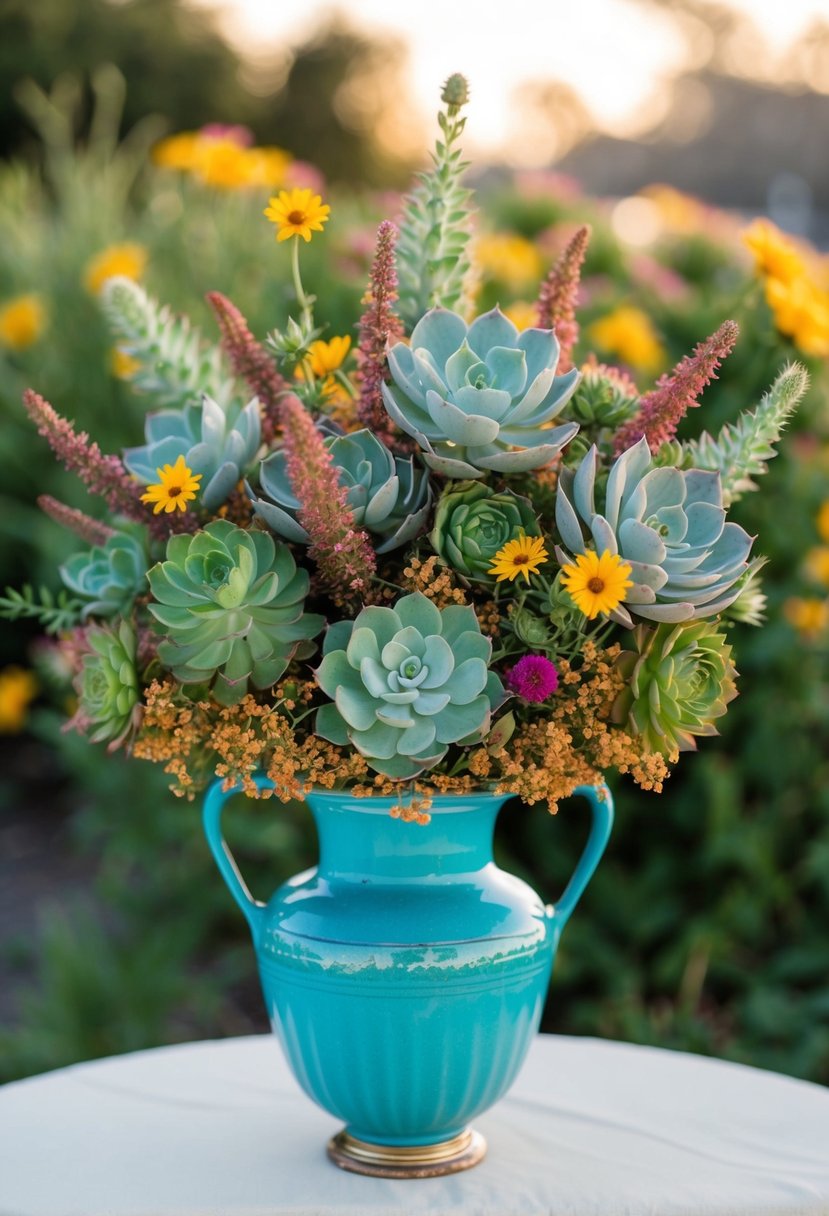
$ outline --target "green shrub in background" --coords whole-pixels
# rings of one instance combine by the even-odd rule
[[[828,494],[826,366],[812,357],[813,387],[760,494],[745,498],[742,521],[764,538],[769,625],[741,634],[741,695],[725,719],[724,734],[688,760],[660,798],[620,787],[617,827],[610,849],[563,944],[545,1029],[597,1034],[716,1054],[825,1081],[829,1080],[829,944],[829,738],[828,623],[797,605],[826,603],[819,563],[807,556],[821,546],[818,516]],[[20,981],[9,1030],[0,1038],[3,1079],[93,1056],[213,1033],[240,1033],[263,1025],[249,947],[235,910],[212,872],[195,807],[172,800],[155,768],[103,755],[57,729],[57,715],[43,706],[32,717],[31,728],[60,758],[59,777],[68,793],[66,851],[87,861],[95,879],[80,903],[47,910],[38,946],[24,938],[7,946],[6,968]],[[70,496],[19,409],[19,391],[29,380],[115,451],[141,434],[142,400],[111,374],[111,339],[83,279],[92,257],[112,245],[130,241],[147,252],[144,282],[157,297],[188,309],[210,289],[222,290],[238,304],[259,336],[285,320],[289,290],[270,255],[261,192],[218,191],[146,165],[150,134],[117,148],[113,132],[75,154],[51,104],[32,94],[50,134],[49,183],[21,167],[0,170],[0,216],[13,224],[14,239],[0,253],[0,298],[34,292],[42,298],[46,319],[40,340],[0,364],[0,465],[5,471],[0,529],[9,582],[23,563],[41,577],[54,568],[60,533],[32,505],[36,492]],[[583,342],[637,374],[667,369],[729,315],[740,321],[744,336],[685,427],[687,435],[717,429],[760,395],[795,348],[777,332],[732,220],[674,196],[647,196],[662,224],[648,249],[629,247],[616,236],[610,207],[538,178],[484,184],[492,232],[480,236],[481,302],[527,309],[548,262],[578,221],[594,225],[584,276]],[[230,819],[233,844],[257,895],[314,860],[313,834],[305,808],[267,803],[242,806]],[[553,821],[543,811],[514,805],[503,814],[497,839],[502,863],[521,871],[546,899],[563,889],[587,826],[565,807]],[[371,231],[371,202],[341,198],[330,230],[353,274],[350,287],[333,280],[312,243],[306,272],[331,333],[339,335],[361,289]],[[11,767],[3,792],[7,806],[37,805],[47,791],[15,780]],[[39,660],[41,682],[50,682],[48,653]],[[116,77],[103,77],[98,89],[117,91]]]

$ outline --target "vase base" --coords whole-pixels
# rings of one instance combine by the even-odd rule
[[[363,1175],[398,1179],[436,1177],[454,1173],[471,1168],[483,1160],[487,1150],[486,1142],[482,1135],[473,1129],[468,1129],[451,1139],[433,1144],[414,1146],[399,1146],[370,1143],[357,1139],[344,1130],[332,1137],[327,1146],[328,1157],[340,1168]]]

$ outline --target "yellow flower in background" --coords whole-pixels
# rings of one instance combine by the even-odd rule
[[[88,291],[95,295],[99,294],[108,279],[117,276],[122,276],[135,281],[140,280],[144,272],[148,257],[147,250],[137,243],[128,242],[107,247],[89,260],[84,270],[84,283]]]
[[[531,573],[536,573],[549,556],[541,537],[531,537],[521,534],[518,538],[508,542],[496,553],[488,573],[496,576],[496,581],[501,582],[508,579],[511,583],[519,574],[523,573],[527,582]]]
[[[829,545],[829,498],[822,505],[818,513],[816,521],[819,534],[824,541]]]
[[[176,510],[186,511],[188,502],[195,500],[202,474],[194,475],[186,464],[183,456],[179,456],[174,466],[166,465],[157,469],[159,483],[151,484],[141,497],[141,501],[154,504],[154,515],[163,511],[170,513]]]
[[[806,264],[792,241],[788,238],[768,219],[761,218],[754,221],[742,234],[742,240],[755,258],[755,269],[758,275],[789,283],[806,274]]]
[[[599,556],[593,550],[576,556],[574,565],[562,566],[562,584],[579,609],[591,621],[600,613],[609,614],[624,601],[626,590],[633,585],[630,576],[632,569],[622,558],[606,550]]]
[[[526,301],[519,300],[502,309],[504,314],[516,327],[520,331],[537,326],[538,322],[537,306]]]
[[[0,672],[0,734],[18,734],[25,725],[30,704],[37,694],[38,688],[34,675],[29,671],[11,665]]]
[[[766,299],[772,311],[777,329],[783,334],[791,338],[804,354],[820,357],[829,356],[829,293],[820,289],[807,275],[788,282],[772,278],[767,279],[765,286]]]
[[[161,140],[152,150],[152,161],[159,167],[184,171],[189,171],[194,169],[198,160],[201,138],[198,132],[181,132]]]
[[[294,158],[286,151],[275,146],[249,147],[250,133],[239,127],[217,126],[194,132],[182,132],[162,140],[154,147],[152,155],[154,163],[159,167],[188,173],[205,185],[218,189],[273,188],[283,183]]]
[[[638,308],[624,304],[592,324],[588,331],[590,339],[606,353],[616,357],[633,369],[648,373],[656,371],[664,364],[666,356],[655,329],[648,315]]]
[[[276,187],[283,182],[289,169],[293,162],[293,157],[285,150],[275,146],[252,147],[248,152],[248,181],[251,186]]]
[[[121,348],[113,348],[110,355],[110,370],[117,379],[127,380],[131,379],[140,367],[140,361]]]
[[[322,378],[339,369],[345,361],[351,347],[351,336],[336,336],[327,341],[323,340],[317,340],[310,344],[308,363],[314,376]]]
[[[783,605],[784,614],[791,625],[806,639],[814,639],[829,628],[829,600],[812,597],[790,597]]]
[[[250,185],[250,167],[249,150],[231,139],[202,140],[198,147],[196,160],[192,170],[197,177],[206,185],[222,189],[237,189]]]
[[[45,328],[46,316],[45,309],[40,297],[33,293],[12,298],[0,307],[0,345],[14,351],[24,350],[36,343]]]
[[[707,208],[697,199],[664,183],[654,183],[644,188],[639,192],[639,196],[648,199],[655,207],[663,224],[669,231],[686,234],[697,234],[703,226]]]
[[[816,546],[807,552],[804,563],[806,574],[813,582],[829,587],[829,546]]]
[[[313,194],[310,188],[296,188],[289,191],[283,191],[269,200],[269,205],[263,214],[277,226],[276,240],[281,242],[295,236],[301,236],[306,242],[310,242],[312,232],[322,230],[329,217],[330,206],[322,203],[321,196]]]
[[[542,271],[542,261],[538,250],[529,240],[515,233],[502,232],[481,235],[474,244],[473,258],[479,270],[488,278],[496,280],[513,290],[518,290],[528,284],[538,282]]]

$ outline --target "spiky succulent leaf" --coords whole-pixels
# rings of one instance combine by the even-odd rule
[[[547,430],[547,424],[562,411],[579,381],[578,370],[556,378],[559,345],[553,331],[531,328],[519,333],[514,324],[497,308],[478,317],[468,326],[459,314],[435,307],[416,324],[409,343],[396,343],[387,354],[393,383],[381,385],[384,402],[393,421],[422,447],[425,462],[437,472],[455,479],[478,479],[489,471],[513,473],[538,468],[550,462],[579,429],[574,421]]]
[[[491,714],[504,696],[499,678],[488,669],[492,645],[482,634],[472,607],[453,605],[441,610],[419,592],[399,599],[393,608],[374,606],[365,607],[354,621],[338,622],[329,629],[324,646],[324,658],[315,673],[319,686],[332,701],[317,712],[316,733],[340,746],[353,745],[375,770],[396,779],[409,779],[440,762],[451,743],[469,744],[481,740],[489,730]]]
[[[146,547],[146,535],[143,530],[135,529],[128,531],[123,529],[116,532],[102,544],[72,556],[60,568],[60,575],[66,587],[86,601],[82,614],[84,619],[90,616],[108,617],[128,614],[137,595],[146,588],[146,574],[149,562]]]
[[[725,634],[706,621],[694,621],[676,625],[662,624],[655,629],[639,625],[633,633],[634,651],[623,652],[619,659],[619,666],[626,679],[626,686],[614,706],[613,719],[644,739],[646,750],[674,757],[679,751],[696,749],[695,737],[716,735],[715,721],[726,712],[728,704],[737,694],[735,669]]]
[[[685,444],[685,463],[694,467],[718,472],[721,478],[724,506],[728,506],[747,492],[758,488],[753,479],[767,472],[767,462],[776,455],[775,446],[790,418],[808,388],[808,373],[802,365],[795,363],[783,369],[755,410],[743,412],[735,423],[724,425],[715,439],[707,432]]]
[[[563,545],[556,550],[562,565],[573,560],[567,555],[585,553],[589,542],[598,553],[618,554],[630,565],[633,584],[626,592],[625,601],[611,615],[622,624],[632,626],[631,614],[649,620],[675,623],[697,617],[711,617],[737,599],[739,578],[747,571],[752,539],[739,525],[726,521],[718,472],[656,467],[644,437],[616,459],[607,478],[603,504],[597,509],[595,492],[600,459],[594,446],[575,471],[562,467],[556,502],[556,521]]]
[[[184,684],[210,684],[215,698],[225,706],[239,702],[250,686],[268,689],[279,679],[296,653],[310,653],[306,643],[322,629],[324,617],[303,612],[309,579],[306,571],[298,570],[289,549],[264,532],[244,530],[224,520],[216,520],[194,535],[180,534],[170,537],[165,560],[150,569],[148,576],[154,601],[149,607],[164,638],[158,647],[158,659]]]
[[[78,720],[89,734],[91,742],[108,742],[111,751],[129,738],[138,725],[140,693],[136,665],[136,635],[128,622],[122,620],[113,626],[91,626],[86,633],[86,642],[90,649],[83,659],[82,669],[76,685],[79,699]]]
[[[160,305],[136,283],[124,277],[112,277],[102,291],[102,306],[118,346],[138,361],[139,367],[131,377],[133,388],[152,396],[157,404],[180,409],[207,394],[224,408],[229,407],[235,396],[235,383],[226,368],[220,347],[206,344],[187,318],[176,316],[169,307]]]

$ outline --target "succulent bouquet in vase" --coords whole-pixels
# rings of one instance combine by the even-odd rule
[[[801,367],[786,367],[758,405],[715,435],[682,442],[679,425],[738,338],[730,320],[646,392],[624,370],[573,357],[579,334],[574,305],[590,231],[578,230],[540,285],[535,325],[520,330],[499,308],[475,315],[474,220],[459,150],[467,83],[456,75],[446,83],[432,168],[420,176],[397,223],[382,222],[356,337],[322,333],[301,276],[301,249],[325,230],[331,209],[309,189],[282,191],[264,212],[292,260],[296,315],[260,343],[228,298],[210,295],[222,341],[213,345],[126,278],[109,280],[103,301],[118,347],[133,360],[132,386],[149,402],[144,443],[108,456],[33,391],[25,395],[28,412],[57,455],[110,509],[108,524],[48,498],[41,505],[87,545],[61,567],[62,594],[7,593],[3,613],[41,617],[76,671],[76,727],[97,742],[164,764],[177,792],[190,797],[209,784],[205,825],[220,868],[252,928],[269,1013],[302,1086],[347,1126],[328,1149],[344,1168],[396,1176],[444,1173],[479,1161],[484,1144],[466,1123],[510,1085],[537,1027],[558,938],[607,841],[612,811],[604,777],[614,769],[657,791],[681,753],[712,733],[737,690],[731,636],[735,623],[761,624],[764,602],[752,539],[728,512],[761,473],[807,382]],[[267,906],[251,898],[220,836],[223,799],[233,790],[307,799],[320,831],[320,865],[280,888]],[[511,796],[551,808],[576,791],[588,797],[594,820],[588,845],[561,900],[553,907],[491,863],[491,834],[497,809]]]

